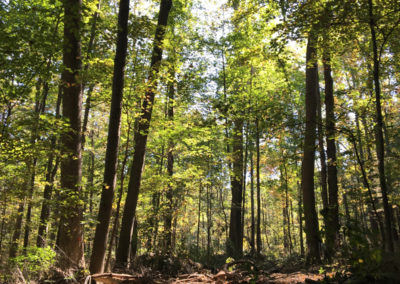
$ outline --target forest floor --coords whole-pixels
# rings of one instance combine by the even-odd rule
[[[246,258],[235,261],[233,259],[227,261],[221,255],[221,259],[215,258],[208,265],[199,263],[187,258],[176,258],[148,256],[141,256],[132,264],[136,271],[116,271],[116,274],[103,274],[102,282],[106,284],[129,283],[271,283],[280,284],[303,283],[383,283],[387,284],[400,283],[400,268],[398,258],[384,260],[378,265],[364,262],[359,259],[354,262],[347,260],[338,260],[332,265],[324,264],[307,266],[302,258],[298,256],[294,256],[278,261],[271,261],[264,257],[256,259],[252,258]],[[130,273],[119,279],[122,273]],[[102,280],[94,275],[93,274],[92,279]]]
[[[246,258],[237,260],[227,259],[223,256],[215,256],[201,264],[188,258],[150,255],[143,255],[136,258],[131,265],[134,269],[126,269],[120,270],[114,269],[112,273],[107,273],[88,275],[88,270],[73,270],[68,273],[54,266],[47,272],[41,271],[40,275],[28,275],[22,270],[16,269],[16,274],[11,277],[7,283],[52,283],[56,284],[67,283],[74,283],[91,284],[93,279],[98,283],[110,284],[135,283],[143,284],[174,283],[269,283],[281,284],[302,283],[383,283],[387,284],[400,283],[400,258],[384,258],[379,264],[359,259],[353,260],[336,260],[335,264],[323,264],[307,266],[301,256],[292,256],[282,260],[269,260],[265,257],[259,258]]]
[[[153,278],[122,274],[114,274],[108,273],[95,276],[93,278],[106,284],[117,283],[274,283],[278,284],[301,283],[334,283],[329,280],[332,275],[327,274],[323,275],[318,273],[312,273],[304,271],[289,273],[273,273],[269,275],[253,275],[243,271],[238,271],[226,272],[222,270],[216,274],[213,274],[201,272],[197,272],[190,274],[181,274],[176,277],[172,277],[160,275]]]
[[[256,261],[249,259],[243,259],[224,264],[218,268],[202,265],[189,259],[173,259],[167,258],[153,259],[142,259],[138,260],[143,264],[136,272],[124,270],[119,273],[107,273],[92,275],[91,278],[106,284],[127,283],[277,283],[285,284],[292,283],[341,283],[350,278],[350,273],[345,269],[331,266],[329,267],[315,266],[307,267],[299,261],[290,263],[276,263],[268,261]]]

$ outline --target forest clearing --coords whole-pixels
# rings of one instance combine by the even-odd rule
[[[400,2],[396,0],[220,0],[0,0],[0,283],[363,283],[400,283]]]

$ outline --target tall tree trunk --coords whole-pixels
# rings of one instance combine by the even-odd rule
[[[329,53],[325,51],[323,55],[324,76],[325,84],[325,95],[326,117],[326,133],[327,147],[328,169],[329,208],[328,215],[329,226],[326,229],[326,254],[328,259],[333,258],[334,251],[338,244],[339,236],[339,216],[338,193],[337,164],[335,135],[336,131],[335,120],[334,107],[333,80],[331,74],[331,63]]]
[[[225,228],[224,227],[225,237],[227,241],[229,237],[229,230],[228,217],[225,211],[224,200],[224,195],[223,197],[224,190],[223,192],[223,188],[221,185],[220,190],[219,199],[222,213],[224,218],[224,222]]]
[[[129,0],[121,0],[119,8],[117,44],[114,62],[114,71],[112,89],[112,98],[109,122],[107,145],[105,162],[105,166],[102,192],[97,220],[98,222],[94,239],[90,265],[90,271],[92,274],[102,272],[104,268],[104,259],[106,250],[110,219],[112,210],[112,206],[116,181],[116,173],[118,162],[118,150],[119,146],[121,114],[122,103],[124,83],[124,77],[127,51],[128,33]]]
[[[324,133],[322,115],[322,108],[320,92],[318,86],[317,105],[317,117],[318,121],[317,125],[318,135],[318,143],[319,147],[318,147],[320,155],[320,163],[321,169],[320,176],[321,190],[321,194],[323,206],[322,212],[324,223],[325,232],[327,231],[329,226],[328,217],[328,209],[329,203],[328,198],[327,175],[326,159],[324,143]]]
[[[261,233],[261,192],[260,171],[260,135],[259,126],[258,115],[255,122],[256,126],[256,178],[257,200],[257,209],[256,230],[256,251],[258,255],[261,253],[262,246]]]
[[[284,159],[283,164],[283,170],[284,170],[282,174],[284,175],[284,179],[285,195],[285,212],[287,223],[286,222],[287,228],[287,241],[289,252],[290,255],[292,252],[293,247],[292,244],[291,227],[290,214],[289,209],[290,211],[289,193],[288,176],[287,171],[286,162]]]
[[[80,74],[82,68],[81,63],[80,29],[81,27],[81,0],[64,1],[64,46],[63,63],[65,68],[62,76],[63,82],[63,103],[62,105],[63,117],[67,119],[70,125],[68,130],[63,132],[61,137],[63,157],[61,161],[61,187],[63,190],[60,194],[63,201],[63,206],[61,206],[61,214],[59,240],[59,247],[65,257],[61,261],[60,265],[66,269],[71,268],[84,266],[83,249],[83,235],[81,222],[83,218],[82,213],[82,206],[80,205],[81,195],[81,175],[82,171],[81,148],[81,114],[82,104]]]
[[[318,222],[318,218],[315,206],[314,179],[315,142],[316,138],[316,116],[317,114],[316,103],[318,91],[318,78],[317,55],[315,46],[316,42],[315,37],[312,30],[308,39],[306,59],[306,95],[305,99],[306,117],[306,125],[304,141],[304,146],[302,166],[302,186],[306,236],[307,246],[307,263],[316,263],[320,262],[320,240]]]
[[[291,232],[292,232],[291,235],[291,239],[293,239],[293,243],[292,250],[294,245],[295,248],[297,246],[297,242],[295,237],[293,236],[295,229],[294,220],[294,216],[293,203],[291,198],[290,200],[290,209],[291,225],[291,229],[292,227]]]
[[[232,198],[230,219],[229,238],[227,244],[227,254],[232,257],[236,258],[242,256],[243,242],[241,235],[242,230],[241,227],[242,202],[243,168],[243,120],[237,117],[234,121],[234,126],[232,136],[232,162],[231,185]]]
[[[212,218],[212,199],[211,186],[209,185],[207,185],[207,258],[208,262],[210,260],[211,252],[211,236]]]
[[[250,192],[251,208],[251,236],[250,240],[251,252],[250,254],[253,255],[255,252],[255,217],[254,198],[254,174],[253,155],[253,150],[251,147],[250,152],[250,186],[251,194]]]
[[[201,215],[201,200],[202,188],[202,184],[200,184],[199,188],[198,205],[197,227],[196,244],[198,255],[199,257],[200,255],[200,231],[201,219],[200,221]]]
[[[150,215],[149,226],[150,224],[149,233],[149,237],[147,241],[147,246],[149,253],[151,250],[151,248],[155,248],[157,243],[158,229],[158,215],[160,207],[160,201],[161,195],[159,191],[160,190],[155,189],[155,190],[152,194],[151,202],[152,210],[152,214]],[[164,165],[164,145],[162,145],[161,150],[159,162],[159,175],[161,176],[163,171]]]
[[[108,271],[109,266],[111,259],[111,255],[118,229],[120,212],[122,196],[124,187],[125,176],[125,172],[129,154],[129,145],[131,129],[131,122],[128,120],[127,140],[125,147],[124,158],[122,162],[119,181],[120,183],[118,192],[117,197],[117,207],[116,207],[113,225],[111,231],[107,257],[105,265],[104,271]]]
[[[380,185],[381,189],[385,220],[385,250],[388,252],[393,252],[394,246],[393,242],[391,209],[389,205],[387,183],[386,185],[385,164],[384,166],[385,158],[385,154],[383,132],[383,119],[381,105],[380,73],[380,57],[379,59],[375,27],[376,24],[373,12],[373,5],[372,0],[369,0],[369,24],[371,33],[371,37],[373,49],[373,73],[375,92],[376,120],[376,125],[375,129],[376,133],[376,149],[378,160],[378,168]]]
[[[248,124],[246,125],[245,142],[244,158],[243,165],[244,163],[243,170],[243,182],[242,201],[242,208],[241,227],[241,237],[243,240],[244,236],[245,218],[246,204],[246,184],[247,170],[248,150],[248,143],[249,145],[248,138],[249,127]]]
[[[302,190],[300,185],[298,181],[299,194],[298,195],[298,215],[299,229],[299,233],[300,251],[300,255],[303,256],[305,255],[304,247],[303,232],[303,219],[302,200]]]
[[[170,137],[168,142],[167,157],[167,172],[169,179],[167,191],[166,195],[167,201],[167,213],[165,217],[165,224],[164,228],[166,233],[165,240],[165,248],[167,253],[170,254],[171,252],[172,230],[172,223],[174,207],[174,191],[172,178],[173,178],[174,157],[173,152],[174,146],[174,142],[172,137]],[[172,66],[170,73],[171,78],[168,84],[168,98],[167,117],[169,122],[173,125],[174,115],[174,106],[175,102],[174,98],[175,90],[174,83],[175,77],[175,73],[174,66]]]
[[[131,236],[133,221],[135,215],[138,198],[146,148],[147,139],[150,125],[152,111],[154,102],[155,92],[157,88],[157,75],[159,71],[163,52],[162,45],[170,11],[172,4],[172,0],[161,0],[160,9],[153,48],[150,71],[148,77],[149,86],[146,91],[146,95],[142,105],[138,129],[134,133],[134,154],[131,169],[127,195],[124,210],[116,258],[116,266],[121,267],[125,267],[128,260],[129,245],[131,240]]]

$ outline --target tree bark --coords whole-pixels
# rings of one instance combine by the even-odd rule
[[[116,181],[116,173],[118,162],[118,153],[120,133],[121,115],[124,81],[124,77],[127,51],[128,33],[129,0],[120,0],[118,20],[118,29],[116,53],[114,61],[114,71],[112,89],[112,98],[109,122],[104,174],[102,191],[95,235],[94,239],[90,265],[91,274],[103,272],[104,266],[104,261],[107,244],[109,225],[112,210],[112,206]]]
[[[107,257],[105,265],[104,271],[108,271],[108,269],[111,259],[111,255],[114,243],[114,239],[116,239],[117,230],[118,230],[120,212],[122,196],[124,187],[125,175],[126,166],[128,159],[130,146],[129,145],[131,129],[131,121],[130,123],[128,119],[128,124],[127,137],[124,154],[124,158],[122,162],[119,181],[120,182],[117,201],[117,206],[115,212],[114,220],[113,225],[111,231],[110,240],[109,244]]]
[[[316,41],[312,30],[308,38],[306,61],[306,93],[305,97],[306,121],[306,125],[304,141],[304,148],[302,166],[302,186],[306,236],[307,246],[307,263],[320,263],[320,240],[318,222],[318,218],[315,206],[314,179],[315,142],[316,138],[316,104],[318,89],[318,71],[315,45]]]
[[[166,253],[168,254],[172,253],[171,249],[172,233],[172,223],[174,207],[174,190],[172,178],[173,178],[174,157],[173,153],[174,147],[174,142],[172,137],[169,137],[167,153],[167,172],[169,180],[168,182],[166,195],[167,201],[167,213],[164,220],[165,228],[165,245]],[[175,73],[174,66],[172,66],[170,73],[171,78],[168,84],[168,97],[167,118],[171,126],[173,125],[174,115],[174,106],[175,102],[174,98],[175,90],[174,82],[175,78]],[[173,61],[172,65],[175,64]]]
[[[393,238],[391,209],[389,205],[388,194],[388,190],[386,181],[385,168],[384,161],[385,163],[385,154],[383,132],[383,119],[381,105],[380,73],[380,59],[378,53],[377,42],[375,28],[376,23],[374,17],[372,0],[368,0],[369,8],[369,24],[371,33],[371,37],[373,49],[373,75],[375,91],[376,122],[375,132],[376,136],[376,149],[378,160],[378,168],[380,185],[381,189],[385,220],[385,250],[388,252],[393,252],[394,247]]]
[[[338,244],[339,236],[339,216],[338,193],[337,163],[336,150],[336,145],[335,136],[336,132],[334,107],[333,80],[331,74],[331,66],[329,53],[325,51],[323,57],[325,88],[326,123],[327,156],[328,160],[328,178],[329,200],[328,221],[329,225],[326,229],[326,255],[328,259],[331,259]]]
[[[251,146],[250,151],[250,186],[251,194],[250,192],[251,208],[251,236],[250,240],[251,252],[250,254],[253,255],[255,252],[255,217],[254,198],[254,174],[253,155],[253,150]]]
[[[249,127],[247,123],[246,127],[245,136],[245,147],[244,152],[243,171],[243,182],[242,201],[242,208],[241,227],[241,237],[243,240],[244,236],[245,219],[246,207],[246,191],[247,183],[246,185],[247,170],[248,150],[249,139],[248,137]]]
[[[198,254],[200,257],[200,227],[201,219],[200,221],[201,215],[201,199],[202,189],[202,185],[200,182],[198,197],[198,202],[197,227],[196,244]]]
[[[317,105],[317,115],[318,123],[317,123],[319,151],[320,155],[320,163],[321,169],[320,176],[321,190],[321,194],[323,206],[322,213],[324,221],[324,226],[325,232],[327,231],[329,226],[328,217],[328,211],[329,203],[328,198],[327,175],[326,159],[324,143],[324,132],[322,120],[322,108],[320,92],[318,86]]]
[[[83,217],[82,208],[80,204],[81,196],[81,176],[82,172],[81,141],[81,116],[82,104],[80,74],[82,68],[81,59],[80,31],[81,27],[81,0],[72,0],[68,1],[63,1],[64,5],[64,49],[63,58],[64,70],[62,78],[63,80],[63,102],[62,107],[63,117],[69,121],[69,129],[63,132],[61,137],[63,157],[61,161],[61,187],[63,190],[60,194],[63,201],[60,210],[62,214],[60,222],[59,247],[64,256],[60,264],[64,269],[81,267],[84,266],[83,249],[83,237],[81,221]]]
[[[243,120],[240,118],[235,118],[232,138],[232,162],[231,185],[232,198],[230,219],[229,238],[227,242],[227,254],[232,257],[235,258],[241,257],[243,252],[243,245],[241,223],[242,206],[243,174]]]
[[[283,173],[281,172],[282,177],[284,174],[284,178],[285,198],[285,207],[284,211],[285,215],[284,217],[287,221],[286,226],[287,224],[287,230],[286,228],[287,236],[287,241],[289,252],[290,255],[292,252],[293,247],[292,242],[291,230],[290,211],[289,213],[290,208],[289,195],[288,174],[287,173],[286,160],[284,160],[283,163]]]
[[[256,171],[256,179],[257,201],[257,209],[256,230],[256,251],[258,255],[260,254],[262,249],[261,230],[261,193],[260,172],[260,141],[259,124],[258,117],[256,117]]]
[[[150,125],[152,111],[154,102],[155,92],[157,88],[157,75],[159,71],[162,57],[162,44],[168,20],[168,16],[172,5],[172,0],[161,0],[160,9],[153,47],[151,62],[151,66],[148,78],[149,86],[146,92],[141,111],[138,129],[134,133],[134,154],[131,169],[127,195],[124,210],[116,258],[116,267],[126,267],[128,259],[129,245],[131,240],[131,236],[133,221],[135,215],[138,198],[146,148],[147,139]]]
[[[299,191],[298,198],[298,215],[299,229],[299,233],[300,251],[300,255],[303,256],[305,255],[304,247],[303,230],[303,219],[302,200],[302,190],[300,185],[298,181],[298,189],[299,187],[298,193]]]
[[[212,198],[211,186],[209,185],[207,185],[207,259],[209,262],[211,255],[211,237],[212,219]]]

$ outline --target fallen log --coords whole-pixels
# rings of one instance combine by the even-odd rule
[[[95,274],[90,276],[86,279],[85,283],[90,283],[90,280],[95,280],[96,282],[100,282],[106,284],[134,284],[149,283],[148,279],[144,279],[144,277],[140,276],[136,276],[127,274],[107,273],[98,273],[100,274]]]

